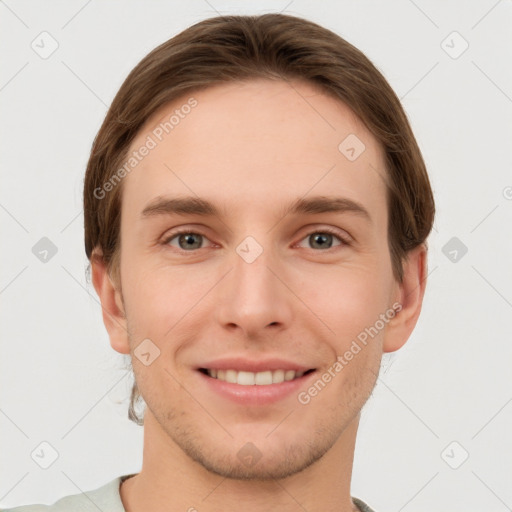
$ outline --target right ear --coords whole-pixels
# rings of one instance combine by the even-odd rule
[[[130,354],[129,341],[126,318],[124,308],[121,292],[113,281],[107,270],[101,251],[95,248],[91,257],[91,266],[92,282],[101,302],[103,321],[109,336],[112,348],[118,352],[124,354]]]

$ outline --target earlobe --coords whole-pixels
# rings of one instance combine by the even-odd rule
[[[387,326],[384,338],[383,349],[384,352],[393,352],[399,349],[406,343],[415,327],[421,311],[426,286],[427,270],[427,250],[425,244],[421,245],[410,251],[403,265],[403,281],[397,285],[397,294],[396,301],[399,305],[399,310]]]
[[[124,354],[130,354],[129,341],[126,318],[121,293],[114,284],[104,262],[100,251],[95,250],[91,257],[91,269],[92,281],[101,303],[103,321],[108,333],[112,348],[118,352]]]

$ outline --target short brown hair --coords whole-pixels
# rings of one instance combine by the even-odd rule
[[[118,280],[119,262],[122,181],[103,197],[97,194],[123,165],[131,143],[147,120],[167,104],[183,96],[216,84],[260,78],[275,80],[305,80],[320,87],[324,93],[340,100],[350,107],[382,146],[385,157],[389,220],[388,227],[388,240],[394,275],[399,282],[403,279],[402,263],[409,251],[424,243],[432,228],[435,210],[434,199],[424,161],[400,101],[382,74],[362,52],[333,32],[315,23],[295,16],[270,13],[256,16],[220,16],[200,21],[152,50],[128,75],[114,99],[93,144],[85,175],[84,196],[85,252],[90,261],[94,249],[99,249],[110,273]],[[139,396],[134,382],[128,417],[140,425],[144,422],[134,413],[134,402]]]

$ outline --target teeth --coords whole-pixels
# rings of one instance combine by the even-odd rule
[[[207,369],[208,376],[231,383],[235,383],[241,385],[265,385],[276,384],[295,379],[303,376],[305,372],[296,372],[293,370],[281,370],[257,372],[237,371],[232,369],[226,370]]]
[[[256,374],[255,374],[251,372],[241,371],[237,372],[234,370],[230,370],[234,375],[234,380],[230,382],[236,383],[242,385],[254,385],[255,383]],[[257,375],[261,375],[261,372],[260,374]]]
[[[271,371],[267,371],[263,372],[259,372],[255,374],[254,375],[254,384],[259,385],[268,385],[273,383],[273,375]]]
[[[237,383],[237,372],[234,370],[226,370],[225,373],[225,380],[230,383]]]
[[[285,371],[283,370],[277,370],[273,372],[269,372],[272,374],[272,383],[280,383],[284,381],[285,379]]]
[[[295,379],[295,373],[293,370],[289,370],[284,373],[284,380],[286,381],[293,380],[294,377]]]

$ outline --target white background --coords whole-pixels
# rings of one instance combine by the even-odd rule
[[[62,496],[96,488],[117,476],[141,470],[142,430],[127,419],[128,395],[131,385],[125,358],[111,349],[93,287],[86,279],[81,197],[84,171],[92,141],[113,98],[126,75],[151,49],[194,23],[217,14],[248,14],[280,11],[310,19],[334,31],[362,50],[381,70],[403,102],[427,164],[437,201],[436,227],[430,239],[429,278],[423,311],[416,329],[406,346],[394,354],[363,413],[355,454],[352,492],[379,511],[503,511],[512,509],[512,343],[510,332],[512,305],[512,161],[512,1],[340,1],[192,2],[75,0],[42,2],[6,0],[0,3],[0,37],[3,63],[0,72],[1,131],[0,142],[1,166],[0,215],[2,242],[0,284],[2,346],[0,362],[0,506],[5,507],[31,503],[51,503]],[[29,455],[43,440],[51,444],[60,456],[48,469],[41,469]],[[48,59],[42,59],[30,46],[43,30],[49,32],[60,46]],[[31,249],[42,237],[48,237],[59,250],[47,263],[40,262]],[[441,250],[455,236],[469,249],[453,263]],[[453,31],[457,31],[470,45],[457,59],[450,56],[464,47]],[[470,456],[457,470],[450,467],[464,451]],[[442,453],[453,440],[459,444],[443,458]]]

